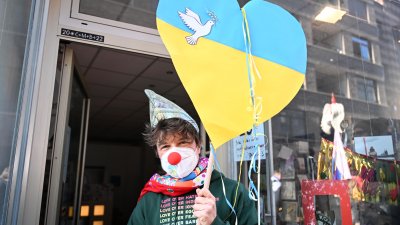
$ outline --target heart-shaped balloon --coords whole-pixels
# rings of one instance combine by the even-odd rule
[[[157,11],[157,27],[161,37],[171,57],[178,74],[196,109],[211,139],[215,148],[246,131],[255,125],[261,124],[282,110],[294,97],[303,83],[305,77],[307,53],[304,33],[298,21],[286,11],[280,7],[262,0],[253,0],[247,3],[241,11],[236,0],[160,0]]]

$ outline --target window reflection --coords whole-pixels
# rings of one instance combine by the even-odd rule
[[[313,42],[314,45],[332,50],[337,52],[342,53],[342,42],[341,44],[342,34],[340,33],[333,33],[324,29],[319,26],[321,25],[313,24],[312,34]]]
[[[338,1],[336,0],[314,0],[314,1],[322,4],[326,4],[337,5],[338,3]]]
[[[376,92],[376,82],[373,80],[365,78],[359,77],[353,77],[355,88],[354,94],[354,98],[362,100],[369,102],[373,102],[373,103],[377,102]]]
[[[139,0],[135,1],[127,0],[79,0],[79,13],[85,14],[98,17],[125,23],[147,27],[152,28],[156,28],[155,18],[155,14],[158,2],[157,0]]]
[[[362,38],[352,37],[353,49],[354,56],[356,56],[361,58],[366,61],[371,61],[371,57],[370,56],[371,48],[370,44],[368,40]]]
[[[19,1],[0,1],[0,92],[0,183],[0,225],[6,218],[9,197],[7,195],[10,191],[6,190],[12,185],[9,185],[12,180],[11,174],[13,169],[14,149],[15,136],[18,131],[17,127],[18,115],[18,107],[22,75],[23,71],[25,52],[30,14],[32,1],[24,0]]]
[[[321,130],[321,122],[324,105],[331,102],[331,94],[335,94],[337,103],[343,104],[345,117],[340,126],[343,130],[342,137],[343,144],[355,152],[355,141],[362,137],[374,138],[378,136],[388,138],[393,143],[394,157],[399,161],[400,118],[398,98],[400,94],[398,90],[400,74],[400,29],[392,24],[400,24],[400,17],[396,13],[400,5],[387,1],[372,2],[357,0],[346,0],[341,2],[326,0],[302,1],[290,1],[274,0],[273,2],[290,11],[301,23],[307,37],[308,51],[308,62],[305,86],[288,106],[272,119],[273,173],[279,175],[280,188],[276,195],[277,224],[302,224],[301,203],[298,197],[301,193],[300,182],[305,179],[316,179],[317,160],[321,149],[321,137],[333,141],[333,131],[328,135]],[[382,197],[374,202],[364,202],[352,199],[353,224],[395,224],[398,220],[395,212],[399,212],[400,208],[388,202]],[[316,213],[321,221],[325,219],[340,225],[340,205],[334,197],[322,196],[316,200]],[[334,25],[312,19],[327,5],[339,7],[349,12]],[[381,213],[382,219],[378,219],[377,212]],[[384,159],[385,149],[380,153]],[[394,20],[388,23],[389,16]],[[382,148],[374,147],[377,152]]]
[[[328,94],[333,93],[338,96],[346,96],[346,92],[347,76],[344,74],[326,74],[319,72],[317,72],[317,91],[319,92],[323,92]]]
[[[349,1],[348,2],[349,12],[350,14],[363,19],[367,20],[367,7],[365,2],[358,0],[351,0]]]
[[[277,116],[273,119],[274,132],[274,136],[277,138],[281,138],[285,140],[289,139],[293,139],[300,138],[305,135],[306,128],[305,119],[305,115],[303,111],[289,110],[289,109],[282,112]]]

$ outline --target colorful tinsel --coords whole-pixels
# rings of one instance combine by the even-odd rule
[[[400,184],[398,179],[400,174],[400,161],[394,161],[382,160],[352,152],[350,148],[345,148],[346,155],[352,177],[352,180],[349,182],[350,194],[353,200],[373,202],[385,202],[396,205],[400,202],[399,197]],[[318,159],[318,172],[317,179],[332,179],[333,175],[331,170],[333,146],[333,143],[325,139],[322,139],[321,144],[321,150]]]

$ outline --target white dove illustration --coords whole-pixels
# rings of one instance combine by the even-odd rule
[[[203,25],[201,21],[199,16],[194,12],[187,8],[186,9],[186,13],[183,13],[178,11],[178,13],[180,17],[186,26],[190,29],[194,31],[193,35],[185,37],[188,44],[192,45],[196,45],[199,38],[208,35],[211,31],[212,27],[215,23],[214,19],[209,20]]]

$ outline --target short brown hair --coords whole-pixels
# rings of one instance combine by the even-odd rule
[[[145,131],[143,134],[146,143],[151,147],[156,148],[157,143],[162,141],[169,135],[174,135],[178,134],[186,139],[193,139],[198,147],[201,143],[200,136],[194,126],[189,122],[180,118],[169,118],[165,119],[159,121],[155,127],[153,127],[149,124],[146,125]]]

